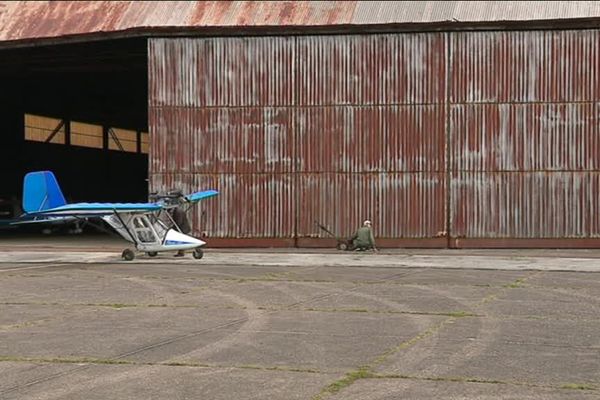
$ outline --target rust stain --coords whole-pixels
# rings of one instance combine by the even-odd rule
[[[445,184],[445,114],[443,84],[422,81],[445,74],[445,62],[436,49],[444,48],[442,34],[373,37],[357,35],[341,37],[337,43],[329,37],[300,38],[274,37],[189,39],[152,39],[149,46],[151,159],[150,171],[153,190],[164,189],[173,184],[184,185],[192,179],[209,179],[228,193],[220,209],[223,218],[211,221],[209,228],[222,238],[318,238],[324,235],[314,224],[315,218],[344,234],[351,232],[367,217],[375,222],[378,236],[388,238],[434,238],[445,229],[446,211],[444,204]],[[355,49],[359,49],[360,62],[356,60]],[[265,59],[271,60],[267,69]]]
[[[355,15],[356,6],[359,2],[332,1],[334,2],[329,2],[323,4],[325,5],[330,5],[329,9],[323,10],[316,9],[313,13],[321,13],[326,16],[323,21],[323,25],[333,25],[341,23],[351,23],[353,15]]]
[[[449,127],[452,140],[452,226],[452,236],[469,238],[482,245],[489,239],[544,239],[561,238],[584,239],[600,237],[600,225],[597,218],[600,203],[596,194],[600,187],[600,162],[597,155],[600,151],[599,113],[600,85],[598,74],[600,67],[600,34],[595,30],[553,31],[453,33],[451,44],[451,81]]]
[[[299,210],[298,232],[300,237],[328,237],[315,224],[315,220],[325,225],[332,231],[343,236],[351,235],[366,218],[372,220],[376,236],[383,238],[434,238],[444,229],[445,221],[444,197],[445,187],[444,173],[423,173],[304,173],[300,175],[298,197],[302,206]]]
[[[600,161],[597,156],[600,149],[600,108],[597,103],[587,102],[571,102],[569,103],[471,104],[452,106],[450,126],[454,136],[453,157],[454,169],[464,171],[600,171]]]
[[[0,2],[0,40],[19,40],[105,32],[115,32],[133,28],[186,27],[190,28],[247,27],[279,26],[286,27],[303,27],[347,25],[418,24],[448,24],[452,21],[483,22],[511,21],[525,23],[531,20],[556,20],[565,21],[583,19],[600,18],[600,3],[591,1],[576,2],[568,7],[555,6],[562,2],[513,2],[510,7],[489,7],[488,2],[474,2],[462,1],[441,3],[432,1],[397,2],[352,0],[348,1],[283,1],[279,2],[247,1],[177,1],[161,2],[139,1],[40,1]]]
[[[527,240],[566,238],[585,240],[600,237],[600,222],[594,222],[600,206],[595,194],[600,188],[599,79],[591,69],[598,69],[600,35],[595,31],[527,32],[489,32],[368,35],[181,39],[151,39],[150,44],[150,111],[153,155],[150,170],[152,184],[162,188],[174,183],[206,181],[230,192],[220,211],[221,217],[210,220],[208,227],[224,239],[274,237],[313,245],[325,236],[314,224],[315,219],[345,236],[366,218],[374,220],[377,235],[391,243],[412,243],[417,239],[434,246],[445,240],[451,245],[496,239],[509,243],[516,238]],[[240,204],[251,204],[255,217],[240,209]]]
[[[278,2],[280,9],[278,16],[279,21],[283,24],[289,24],[294,20],[293,17],[294,11],[295,5],[294,7],[294,2],[288,1]]]
[[[10,23],[5,27],[6,31],[0,30],[0,39],[9,40],[24,38],[59,36],[66,35],[117,30],[117,24],[129,5],[125,2],[104,2],[83,1],[79,2],[21,2],[22,7],[15,10],[16,15],[10,17]]]
[[[452,68],[455,72],[452,82],[452,103],[500,103],[594,101],[600,99],[600,50],[598,46],[600,34],[597,30],[582,30],[580,31],[543,31],[458,33],[453,33],[452,48],[453,53]]]
[[[483,238],[600,238],[600,223],[596,217],[600,206],[597,194],[600,189],[600,172],[568,172],[548,173],[540,172],[465,172],[454,175],[452,191],[455,201],[453,211],[454,219],[453,232],[455,237]]]

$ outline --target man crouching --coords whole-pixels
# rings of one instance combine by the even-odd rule
[[[352,249],[356,251],[364,251],[372,249],[374,251],[378,251],[376,247],[372,227],[371,220],[365,220],[363,224],[350,239],[352,243],[353,247]]]

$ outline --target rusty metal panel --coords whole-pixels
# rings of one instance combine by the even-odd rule
[[[297,154],[299,166],[302,172],[379,172],[383,173],[396,172],[416,172],[420,171],[437,172],[445,170],[445,107],[437,105],[402,106],[367,106],[304,107],[298,109],[297,122],[298,131]]]
[[[181,39],[153,39],[149,41],[149,73],[150,77],[149,96],[150,106],[216,107],[259,106],[287,106],[293,104],[295,93],[294,75],[295,45],[294,38],[286,37],[235,37],[237,38]]]
[[[206,32],[225,27],[335,27],[347,27],[360,29],[365,26],[400,24],[413,29],[424,23],[430,29],[437,24],[448,26],[464,23],[499,22],[517,22],[536,21],[596,19],[600,17],[600,3],[593,1],[546,2],[530,1],[326,1],[84,1],[0,1],[0,41],[33,39],[99,33],[124,32],[143,29],[147,31],[163,28],[202,29]]]
[[[563,103],[481,104],[455,105],[451,107],[450,124],[453,142],[453,170],[461,171],[600,171],[600,103]]]
[[[423,33],[421,34],[382,35],[314,36],[306,36],[298,37],[298,105],[331,105],[354,104],[360,105],[383,104],[428,104],[445,102],[445,81],[439,77],[445,75],[445,36],[440,33]]]
[[[189,26],[192,22],[192,17],[197,5],[195,1],[184,1],[130,1],[127,7],[119,21],[118,29],[128,29],[136,27],[169,26]]]
[[[149,44],[149,123],[151,136],[150,181],[152,190],[165,190],[175,187],[183,187],[189,190],[213,187],[221,192],[218,201],[208,206],[207,213],[194,214],[195,229],[207,230],[212,237],[229,239],[294,238],[296,230],[296,204],[294,193],[295,134],[293,101],[294,97],[294,38],[233,38],[185,39],[150,39]]]
[[[289,173],[293,171],[294,157],[293,111],[289,108],[257,107],[219,108],[152,107],[149,114],[152,140],[150,163],[150,172],[161,173],[174,171],[197,174],[218,173]]]
[[[600,221],[597,217],[600,210],[600,172],[572,172],[462,172],[453,174],[452,187],[453,206],[452,215],[454,223],[452,232],[454,237],[478,238],[482,237],[495,238],[595,238],[600,237]]]
[[[15,2],[9,1],[1,1],[0,7],[0,28],[0,40],[14,40],[34,38],[52,37],[97,32],[108,32],[118,30],[119,22],[123,14],[130,5],[129,2],[107,1],[19,1]]]
[[[446,67],[445,35],[437,34],[311,36],[297,37],[297,115],[298,203],[298,238],[326,238],[326,234],[315,225],[315,219],[341,235],[349,235],[367,218],[374,220],[376,235],[381,238],[434,238],[444,231],[446,223],[445,194],[445,89],[444,79]]]
[[[260,26],[287,25],[293,26],[304,25],[325,25],[350,23],[357,1],[278,1],[274,2],[266,1],[196,1],[195,10],[190,22],[194,26],[247,26],[251,25]]]
[[[141,28],[179,27],[196,28],[227,27],[302,26],[346,25],[351,21],[357,1],[283,1],[273,2],[251,1],[55,1],[1,1],[0,6],[0,40],[17,40],[93,33],[123,31]]]
[[[419,23],[452,21],[456,22],[511,21],[547,20],[569,18],[586,18],[599,13],[599,3],[592,1],[455,1],[359,1],[356,8],[352,22],[366,24],[375,22],[382,23]]]
[[[435,238],[444,233],[446,224],[445,187],[445,67],[444,34],[430,34],[374,37],[359,35],[337,37],[338,44],[329,36],[287,38],[275,37],[177,39],[151,39],[149,45],[149,89],[151,145],[150,170],[152,190],[163,190],[172,185],[185,185],[186,179],[209,177],[217,188],[227,192],[220,211],[224,215],[210,226],[218,238],[301,238],[320,237],[313,224],[316,217],[342,231],[354,230],[368,212],[379,226],[378,236],[386,238]],[[325,71],[341,67],[341,73],[330,75]],[[342,204],[344,211],[340,214],[334,204]],[[183,176],[183,182],[174,180],[176,176]]]
[[[445,188],[446,182],[444,173],[385,173],[353,174],[341,173],[301,174],[299,178],[299,209],[298,229],[300,237],[328,237],[316,226],[315,220],[341,236],[351,235],[362,223],[366,219],[373,220],[374,234],[380,238],[431,238],[444,235],[446,219],[445,208]]]
[[[564,31],[478,32],[458,32],[452,34],[451,47],[452,56],[451,68],[452,72],[450,101],[456,103],[490,102],[494,103],[533,102],[595,101],[600,100],[600,31],[596,30]]]
[[[598,158],[600,143],[598,128],[600,88],[600,33],[596,31],[466,32],[452,33],[450,53],[450,89],[449,120],[452,180],[450,198],[452,237],[481,240],[494,239],[511,239],[503,243],[515,245],[513,239],[524,239],[595,238],[600,236],[600,227],[597,221],[600,162]],[[460,239],[456,245],[469,242]],[[528,243],[539,244],[543,242],[533,240]]]
[[[194,208],[191,220],[196,235],[206,230],[210,237],[241,238],[291,238],[294,234],[296,204],[293,195],[293,181],[290,174],[185,174],[170,172],[161,174],[157,173],[150,174],[150,186],[152,191],[167,191],[175,188],[188,192],[200,189],[217,189],[220,193],[216,198],[201,202],[200,206]]]

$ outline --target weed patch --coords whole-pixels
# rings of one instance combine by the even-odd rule
[[[560,387],[563,389],[580,390],[596,390],[598,389],[594,386],[586,384],[566,383],[568,384],[564,384]]]

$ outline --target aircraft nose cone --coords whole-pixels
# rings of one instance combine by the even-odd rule
[[[206,244],[203,240],[184,234],[175,230],[170,230],[167,234],[166,239],[167,243],[188,246],[188,248],[204,246]]]

